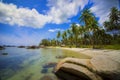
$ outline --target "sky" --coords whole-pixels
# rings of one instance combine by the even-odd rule
[[[90,7],[91,12],[96,16],[99,23],[99,25],[101,25],[102,26],[104,21],[107,20],[108,20],[108,16],[111,7],[118,7],[116,8],[120,9],[120,1],[118,0],[0,0],[0,45],[38,45],[42,39],[47,38],[45,39],[49,39],[56,38],[56,34],[58,31],[62,31],[61,32],[69,28],[71,24],[71,23],[76,22],[74,23],[80,24],[79,20],[78,19],[81,14],[81,11],[86,7]]]

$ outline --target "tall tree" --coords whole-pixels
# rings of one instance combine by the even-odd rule
[[[62,40],[63,44],[67,44],[67,34],[65,30],[62,34],[62,36],[63,42]]]
[[[78,44],[77,43],[78,39],[79,31],[77,30],[79,30],[77,25],[74,23],[71,25],[72,32],[74,37],[74,41],[77,48]]]
[[[83,26],[79,26],[79,31],[78,29],[79,33],[79,37],[80,39],[78,40],[81,40],[81,44],[83,44],[83,40],[82,39],[84,35],[85,31],[85,27]]]
[[[62,32],[58,31],[57,36],[57,45],[59,45],[59,41],[60,43],[59,39],[61,35],[61,33]]]
[[[84,9],[80,17],[79,18],[80,22],[83,23],[84,23],[86,31],[90,32],[92,36],[92,34],[98,29],[98,23],[95,16],[93,14],[90,10],[91,9],[87,8],[85,9]],[[93,46],[94,49],[94,38],[91,38],[91,42]]]
[[[109,17],[110,15],[110,22],[113,24],[118,24],[118,18],[119,20],[118,13],[118,9],[116,7],[112,7],[111,10]]]
[[[85,27],[89,27],[88,26],[90,22],[89,22],[92,15],[93,15],[89,9],[87,8],[83,10],[81,16],[79,17],[80,23],[84,23]]]
[[[112,40],[113,44],[118,44],[120,42],[119,38],[120,32],[120,9],[119,11],[116,7],[112,7],[110,11],[109,18],[109,20],[104,22],[104,26],[109,33],[110,31],[110,35],[111,33],[113,37],[113,42]],[[118,40],[118,41],[117,42],[117,40]]]
[[[109,20],[104,22],[104,27],[105,27],[107,31],[112,31],[113,32],[113,30],[120,30],[120,11],[117,11],[119,10],[115,7],[111,8],[109,16]],[[113,34],[114,34],[115,33],[113,33]]]
[[[68,29],[67,31],[68,37],[68,41],[69,47],[71,47],[73,43],[73,38],[74,40],[73,35],[71,29]]]

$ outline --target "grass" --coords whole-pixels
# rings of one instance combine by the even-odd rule
[[[104,49],[109,49],[120,50],[120,45],[118,44],[116,45],[106,45],[105,44]]]
[[[102,46],[98,45],[95,45],[95,48],[98,49],[107,49],[120,50],[120,44],[115,44],[117,45],[100,45]],[[77,48],[93,48],[93,46],[91,45],[81,45],[78,47]],[[75,45],[71,46],[71,47],[72,48],[76,48],[77,47]],[[65,46],[63,48],[71,48],[69,46]],[[57,47],[61,47],[59,46],[54,46]]]

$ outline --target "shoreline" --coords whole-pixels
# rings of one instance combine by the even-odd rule
[[[74,51],[79,53],[82,54],[86,55],[92,57],[90,58],[100,55],[104,55],[109,57],[113,60],[120,63],[120,50],[113,50],[109,49],[111,50],[107,49],[98,49],[84,48],[71,48],[57,47],[53,47],[55,48],[69,50]],[[52,46],[51,48],[53,48]]]

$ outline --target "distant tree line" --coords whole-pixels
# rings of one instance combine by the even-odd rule
[[[113,7],[114,8],[111,8],[109,16],[108,14],[109,19],[110,20],[108,20],[103,23],[103,27],[99,26],[98,21],[97,21],[95,16],[91,11],[89,8],[84,9],[82,12],[81,16],[79,18],[80,24],[81,24],[83,25],[79,25],[75,23],[72,23],[69,29],[65,31],[60,32],[59,30],[56,36],[56,39],[50,39],[52,40],[47,39],[43,39],[40,43],[40,45],[51,46],[62,46],[62,45],[71,47],[75,46],[76,47],[80,47],[84,45],[92,45],[93,48],[95,48],[99,46],[100,47],[104,46],[105,45],[109,45],[120,44],[120,11],[115,7]]]

